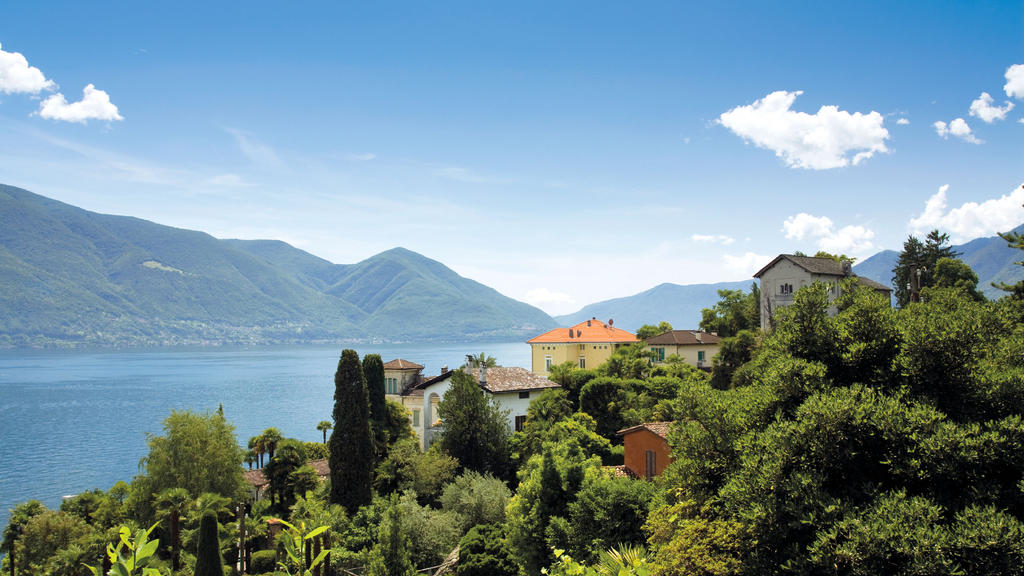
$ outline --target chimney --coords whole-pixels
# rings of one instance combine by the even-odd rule
[[[574,331],[571,327],[569,330],[569,336],[570,338],[574,338]]]
[[[608,321],[608,326],[613,326],[613,319],[610,318]]]
[[[448,365],[444,365],[442,368],[441,373],[443,374],[449,371],[449,369]]]
[[[480,374],[479,379],[479,383],[481,386],[485,386],[487,382],[486,377],[486,373],[487,369],[485,364],[481,363],[479,374]]]
[[[579,337],[581,336],[581,330],[577,330],[576,332],[576,336]]]
[[[844,276],[850,276],[852,272],[852,268],[851,263],[847,260],[842,260],[842,268]]]
[[[591,320],[587,320],[586,325],[587,323],[587,327],[590,327],[591,325]]]

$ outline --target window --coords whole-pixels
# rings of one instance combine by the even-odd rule
[[[530,396],[530,392],[528,391],[520,391],[518,397],[521,399],[528,399]]]
[[[579,366],[582,370],[586,368],[586,361],[585,357],[580,356],[578,360]]]
[[[779,285],[779,295],[789,295],[793,294],[793,285],[788,283],[784,283]]]
[[[528,417],[524,415],[520,415],[515,417],[515,431],[522,431]]]
[[[705,360],[705,352],[703,351],[698,351],[697,356],[697,361],[702,364]]]
[[[650,449],[645,452],[646,461],[645,466],[645,478],[648,480],[652,479],[656,474],[656,453]]]
[[[656,351],[657,357],[659,362],[663,362],[665,358],[665,348],[663,347],[659,347],[654,349],[655,353]]]
[[[553,363],[552,356],[550,355],[546,355],[545,358],[545,371],[550,371],[551,367]]]
[[[386,378],[386,394],[397,394],[397,378]]]
[[[420,425],[420,410],[414,409],[412,412],[412,426],[417,427]]]

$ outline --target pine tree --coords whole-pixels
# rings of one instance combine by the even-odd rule
[[[415,576],[416,570],[412,563],[408,539],[402,530],[401,510],[397,496],[392,495],[390,504],[379,527],[378,542],[371,551],[370,558],[366,571],[367,576]]]
[[[947,234],[941,233],[937,230],[933,230],[927,234],[924,244],[911,235],[904,244],[904,248],[900,255],[896,266],[893,270],[894,293],[898,306],[903,307],[910,303],[912,294],[916,289],[932,286],[934,282],[934,272],[938,261],[943,258],[957,258],[959,254],[953,251],[952,247],[947,245],[949,238]]]
[[[218,531],[219,527],[216,513],[208,510],[201,519],[196,554],[196,563],[193,576],[223,576],[223,562],[221,557]]]
[[[1024,300],[1024,280],[1021,280],[1014,284],[1009,284],[1002,282],[992,284],[997,288],[1010,293],[1012,298],[1016,300]],[[1008,243],[1009,247],[1024,250],[1024,232],[1008,232],[1006,233],[1000,233],[999,236]],[[1024,260],[1014,263],[1024,267]]]
[[[355,350],[345,349],[342,353],[335,376],[334,428],[329,443],[330,455],[331,485],[330,502],[344,506],[350,515],[355,513],[359,508],[372,500],[371,484],[374,463],[369,416],[368,394],[358,354]]]

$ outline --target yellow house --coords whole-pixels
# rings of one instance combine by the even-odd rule
[[[609,359],[617,347],[637,342],[636,335],[614,327],[612,319],[606,323],[593,318],[569,328],[557,328],[527,341],[532,347],[532,372],[542,376],[547,376],[552,366],[572,361],[581,368],[595,368]]]
[[[718,353],[720,346],[720,338],[715,334],[700,331],[678,330],[673,330],[644,340],[645,344],[654,354],[654,362],[661,362],[673,355],[678,355],[687,363],[698,368],[710,369],[712,358]]]

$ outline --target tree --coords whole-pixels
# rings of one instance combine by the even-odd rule
[[[386,387],[383,363],[380,354],[367,354],[362,360],[362,368],[366,383],[368,394],[371,421],[376,426],[384,421],[386,416]]]
[[[461,368],[474,369],[478,369],[482,366],[486,368],[493,368],[498,366],[497,360],[492,356],[487,355],[484,351],[477,355],[467,355],[467,361]]]
[[[673,326],[667,321],[662,321],[657,325],[652,325],[644,324],[637,330],[636,335],[637,339],[641,340],[645,340],[654,336],[668,332],[673,330]]]
[[[472,527],[459,542],[459,561],[455,576],[517,576],[520,571],[508,551],[508,547],[500,526],[496,524],[483,524]]]
[[[904,307],[917,297],[920,289],[934,285],[934,274],[937,262],[942,258],[956,258],[957,254],[948,245],[948,235],[933,230],[927,235],[924,243],[912,236],[908,238],[893,270],[893,284],[895,289],[894,293],[898,307]]]
[[[382,523],[380,525],[377,543],[370,552],[370,558],[366,570],[367,576],[415,576],[416,571],[411,559],[408,540],[403,531],[401,509],[397,497],[393,496]]]
[[[760,290],[758,284],[753,282],[749,293],[745,293],[741,290],[718,290],[719,300],[713,308],[703,308],[700,329],[706,332],[715,333],[722,338],[734,336],[743,330],[760,329]]]
[[[943,288],[954,288],[962,291],[976,301],[984,301],[985,297],[977,290],[978,277],[969,265],[958,259],[945,257],[936,261],[933,277],[933,286]]]
[[[373,449],[369,418],[368,395],[358,354],[354,349],[344,349],[341,355],[335,377],[335,386],[333,419],[335,424],[330,441],[330,454],[331,484],[330,502],[342,505],[352,515],[359,507],[368,503],[372,500]]]
[[[216,513],[209,511],[203,515],[200,525],[200,530],[196,552],[196,562],[194,572],[194,576],[223,576],[223,562],[220,552],[220,545],[218,531],[219,527]]]
[[[751,359],[758,343],[758,332],[752,329],[742,330],[733,336],[721,339],[719,351],[712,359],[712,372],[711,385],[719,389],[725,389],[731,386],[733,375],[737,369]]]
[[[295,494],[290,489],[290,475],[306,464],[307,456],[303,442],[293,439],[284,439],[279,443],[277,453],[268,462],[264,472],[268,480],[271,494],[271,500],[276,502],[280,505],[280,509],[287,509],[294,501]]]
[[[438,442],[442,451],[458,460],[462,468],[505,478],[511,473],[509,446],[510,431],[507,420],[508,410],[502,410],[494,399],[488,399],[474,377],[460,370],[453,373],[449,388],[444,394],[438,406],[438,413],[444,425],[444,430]]]
[[[443,510],[453,512],[461,520],[461,534],[478,524],[502,524],[505,519],[505,510],[511,494],[507,485],[498,478],[488,475],[482,475],[469,470],[444,487],[440,500]]]
[[[262,444],[270,459],[274,457],[279,442],[284,439],[282,434],[276,427],[269,427],[262,432],[260,436],[262,440]]]
[[[997,288],[1010,293],[1012,297],[1017,300],[1024,300],[1024,280],[1020,280],[1015,284],[1010,284],[1002,283],[994,284]],[[1015,248],[1020,250],[1024,250],[1024,232],[1015,232],[1000,233],[999,236],[1006,241],[1011,248]],[[1024,266],[1024,260],[1016,262],[1017,265]]]
[[[169,488],[183,488],[194,498],[205,492],[212,492],[231,499],[241,498],[246,492],[246,484],[242,474],[243,451],[234,434],[234,427],[218,414],[199,414],[187,411],[173,411],[164,422],[164,436],[148,436],[149,454],[140,462],[146,473],[137,480],[139,493],[144,494],[147,499]]]
[[[322,420],[317,424],[316,429],[322,432],[323,436],[323,443],[326,444],[327,442],[327,431],[333,429],[333,426],[331,422],[326,420]]]
[[[170,539],[172,572],[177,572],[180,568],[181,532],[182,515],[193,501],[187,491],[181,488],[169,488],[162,491],[157,495],[155,504],[158,517],[165,517],[168,522],[168,532]]]

